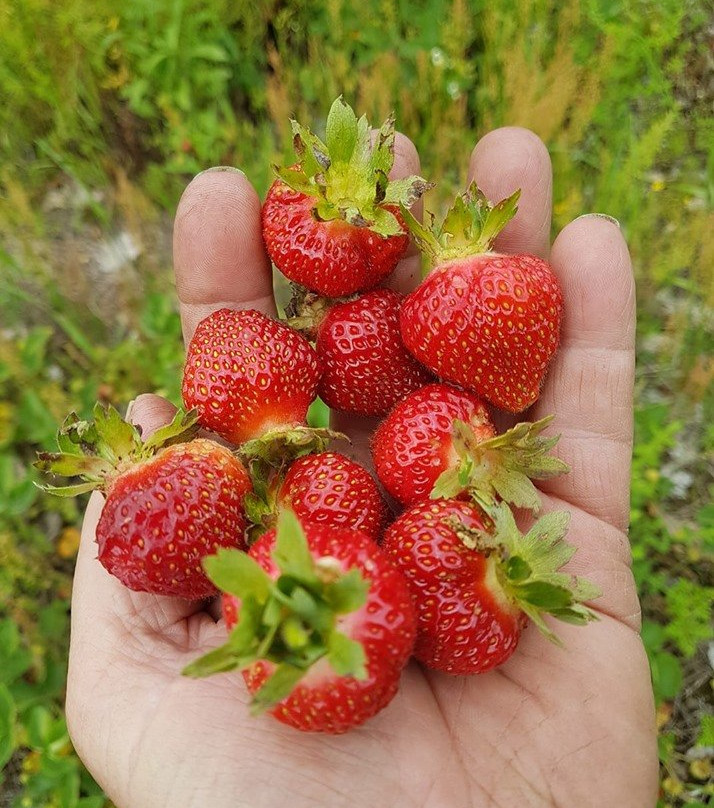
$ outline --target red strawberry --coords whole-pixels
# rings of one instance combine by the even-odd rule
[[[559,438],[540,438],[540,433],[552,420],[552,416],[533,423],[520,423],[499,437],[484,404],[476,395],[444,384],[431,384],[414,392],[396,406],[375,432],[372,443],[372,452],[377,475],[387,491],[402,504],[409,506],[429,497],[455,497],[471,493],[490,501],[498,497],[519,507],[538,509],[541,501],[530,478],[544,478],[568,471],[567,465],[548,453]]]
[[[225,550],[205,562],[210,576],[224,592],[224,613],[230,633],[228,643],[187,667],[186,673],[195,677],[240,667],[253,697],[253,712],[268,709],[279,720],[301,730],[341,733],[364,722],[387,705],[396,693],[401,671],[409,657],[414,643],[416,619],[406,582],[370,537],[356,530],[300,522],[289,510],[280,516],[277,530],[266,533],[245,554]]]
[[[256,311],[222,309],[211,314],[199,324],[189,345],[184,371],[182,393],[186,407],[198,409],[201,424],[236,445],[261,436],[270,430],[287,429],[304,423],[309,405],[314,400],[320,373],[317,355],[306,339],[285,324],[275,321]]]
[[[439,228],[428,231],[405,210],[405,217],[420,248],[429,255],[435,267],[421,285],[407,297],[401,309],[400,324],[404,343],[417,359],[442,378],[472,390],[500,408],[513,412],[523,411],[537,399],[548,365],[558,346],[563,302],[559,282],[547,262],[530,254],[507,255],[489,251],[496,235],[515,213],[520,191],[492,207],[474,184],[456,202]]]
[[[556,571],[572,556],[574,549],[564,541],[569,515],[564,512],[554,512],[542,517],[524,537],[520,532],[507,505],[492,509],[493,522],[472,505],[463,501],[441,499],[421,502],[403,514],[386,531],[382,546],[409,581],[418,615],[418,631],[414,655],[428,667],[453,674],[482,673],[504,663],[516,649],[523,626],[529,617],[549,639],[559,641],[543,620],[542,613],[547,612],[567,622],[582,624],[595,617],[582,603],[601,594],[590,582]]]
[[[409,240],[398,205],[411,206],[429,186],[419,176],[393,181],[388,180],[394,157],[394,117],[390,117],[381,128],[374,146],[370,145],[370,127],[364,116],[358,120],[353,111],[340,97],[333,104],[326,122],[326,143],[293,120],[294,144],[299,163],[289,168],[276,170],[278,177],[269,190],[262,212],[263,236],[267,251],[277,268],[290,279],[327,297],[339,297],[370,288],[391,273],[407,248]]]
[[[433,378],[429,371],[413,359],[402,343],[399,327],[399,308],[404,296],[387,289],[378,289],[353,300],[331,306],[317,329],[316,349],[323,367],[318,393],[328,406],[341,411],[371,416],[386,414],[395,404],[413,391],[430,382]]]
[[[324,452],[305,456],[295,461],[290,467],[277,495],[277,511],[292,509],[302,522],[308,521],[330,526],[351,528],[367,535],[375,542],[379,541],[386,518],[386,507],[376,484],[369,472],[357,463],[342,455],[334,452]]]
[[[97,488],[103,492],[106,499],[96,530],[99,562],[129,589],[200,600],[215,594],[216,590],[203,571],[200,561],[219,547],[244,547],[247,522],[242,501],[251,488],[247,472],[228,450],[214,442],[202,439],[190,440],[196,429],[196,414],[178,413],[173,422],[142,443],[138,429],[122,421],[115,409],[104,410],[98,404],[94,410],[95,421],[91,424],[70,416],[57,438],[62,453],[42,453],[36,465],[41,469],[68,476],[82,475],[88,482],[63,488],[46,487],[49,491],[67,496]]]

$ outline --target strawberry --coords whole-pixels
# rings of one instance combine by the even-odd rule
[[[354,461],[338,453],[329,451],[305,456],[295,461],[290,467],[277,495],[277,512],[291,508],[302,522],[309,521],[336,527],[348,527],[366,534],[375,542],[379,541],[386,518],[386,507],[376,483],[368,471]]]
[[[387,289],[377,289],[354,300],[331,306],[317,330],[316,349],[323,367],[318,393],[329,407],[345,412],[371,416],[384,415],[400,400],[432,380],[430,372],[413,359],[402,343],[399,327],[399,308],[404,296]]]
[[[568,471],[567,465],[548,453],[559,438],[540,438],[540,432],[553,420],[550,416],[535,423],[521,423],[498,436],[483,401],[477,395],[443,384],[431,384],[417,390],[396,406],[375,432],[372,442],[372,453],[377,475],[387,491],[403,505],[409,506],[429,497],[457,497],[471,494],[490,501],[498,497],[517,506],[538,510],[541,501],[530,478],[546,478]]]
[[[277,178],[269,190],[262,211],[262,231],[267,251],[276,267],[288,278],[320,294],[335,298],[370,288],[390,274],[407,249],[409,239],[398,205],[411,206],[429,186],[420,176],[391,181],[387,178],[394,162],[394,117],[387,118],[372,146],[370,125],[363,115],[360,120],[340,96],[333,104],[326,120],[326,142],[295,121],[291,121],[298,164],[276,171]]]
[[[221,309],[212,313],[199,324],[189,345],[184,370],[182,392],[185,405],[198,411],[201,424],[235,445],[262,437],[267,431],[286,430],[304,423],[309,405],[315,398],[320,372],[316,353],[306,339],[283,323],[271,319],[257,311]]]
[[[400,313],[400,326],[404,343],[417,359],[442,378],[475,392],[498,407],[511,412],[522,412],[538,398],[544,376],[559,343],[563,299],[558,280],[547,262],[531,254],[509,255],[490,251],[495,237],[516,212],[520,190],[492,207],[474,184],[458,198],[441,225],[430,229],[418,223],[408,211],[402,210],[417,243],[435,265],[425,280],[405,300]]]
[[[503,504],[489,510],[490,518],[472,504],[456,500],[439,499],[421,502],[400,516],[386,531],[382,547],[409,581],[418,616],[418,630],[414,656],[428,667],[452,674],[482,673],[504,663],[516,649],[523,628],[530,618],[547,638],[560,642],[541,616],[548,613],[570,623],[583,624],[596,617],[583,603],[601,594],[590,582],[557,571],[576,551],[564,541],[569,515],[564,512],[553,512],[542,517],[525,536],[519,532],[509,507]]]
[[[230,633],[226,644],[193,663],[183,672],[194,677],[240,668],[253,698],[253,712],[269,710],[277,719],[300,730],[341,733],[366,721],[388,704],[397,691],[400,675],[411,653],[415,637],[416,617],[406,582],[370,537],[358,531],[299,521],[291,511],[282,512],[276,529],[265,534],[245,553],[223,550],[205,562],[209,576],[224,593],[223,610]]]
[[[66,497],[98,488],[106,498],[96,529],[99,562],[129,589],[179,597],[191,600],[213,596],[217,591],[200,566],[202,559],[220,547],[244,547],[247,522],[242,501],[251,488],[247,472],[229,451],[213,441],[192,438],[197,428],[197,414],[178,413],[171,424],[159,430],[143,442],[137,428],[123,421],[116,410],[95,405],[93,423],[82,422],[72,413],[58,434],[59,453],[41,453],[36,464],[40,469],[67,476],[81,475],[87,482],[67,487],[44,486],[46,490]]]

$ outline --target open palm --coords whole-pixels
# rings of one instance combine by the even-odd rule
[[[653,808],[656,789],[655,729],[648,667],[639,635],[639,608],[631,572],[627,537],[634,359],[634,288],[627,249],[616,224],[602,216],[582,217],[564,228],[550,251],[551,171],[547,150],[531,132],[508,127],[488,134],[474,149],[469,172],[494,201],[522,187],[520,211],[498,240],[498,249],[548,255],[564,289],[565,315],[562,345],[529,421],[555,412],[554,431],[562,435],[557,452],[572,466],[571,474],[542,485],[545,509],[566,509],[573,515],[568,540],[579,548],[568,568],[593,580],[604,593],[593,605],[601,619],[583,628],[558,625],[565,649],[550,644],[532,628],[527,630],[515,655],[499,669],[479,676],[451,677],[408,665],[396,700],[365,725],[343,736],[301,734],[267,716],[250,718],[242,678],[234,672],[198,681],[180,675],[185,664],[224,641],[227,631],[211,606],[129,592],[97,563],[94,530],[103,501],[95,494],[87,511],[74,585],[67,716],[76,750],[119,808],[359,808],[539,808],[543,806]],[[258,198],[241,172],[216,170],[197,176],[183,196],[175,223],[175,266],[185,337],[210,311],[223,306],[274,311],[270,271],[260,235]],[[132,409],[132,419],[149,432],[170,418],[172,406],[155,396],[141,396]],[[418,174],[418,158],[410,141],[397,137],[395,175]],[[364,453],[373,421],[342,417],[337,426],[353,435],[356,452]],[[420,262],[414,254],[403,261],[392,282],[404,290],[415,284]]]

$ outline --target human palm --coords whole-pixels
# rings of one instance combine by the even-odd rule
[[[267,716],[250,717],[242,678],[234,672],[196,681],[180,675],[185,664],[225,641],[226,630],[213,605],[197,604],[128,591],[97,564],[94,531],[103,500],[95,494],[88,508],[75,578],[67,704],[68,724],[78,753],[119,808],[322,808],[439,808],[652,807],[656,790],[656,755],[652,696],[646,659],[638,633],[639,613],[627,539],[634,347],[634,290],[627,250],[616,224],[604,217],[585,216],[565,227],[550,251],[551,165],[543,144],[528,131],[508,127],[491,133],[478,142],[469,169],[489,198],[499,199],[521,186],[520,211],[496,243],[499,249],[549,255],[566,297],[562,344],[530,420],[555,412],[559,455],[571,465],[572,473],[541,485],[545,510],[566,509],[573,515],[568,540],[579,549],[567,568],[594,581],[604,593],[592,605],[601,619],[584,627],[557,625],[565,648],[556,647],[530,627],[510,661],[488,674],[455,678],[409,664],[394,702],[366,724],[342,736],[299,733]],[[241,172],[217,170],[199,175],[186,190],[176,217],[175,265],[185,338],[209,312],[224,305],[274,312],[270,271],[260,237],[258,198]],[[139,397],[131,418],[149,432],[170,418],[172,406],[155,396]],[[337,427],[352,434],[356,452],[364,457],[371,420],[341,417]],[[418,174],[418,158],[409,140],[398,136],[395,174]],[[398,268],[393,283],[405,290],[417,281],[420,259],[412,254]]]

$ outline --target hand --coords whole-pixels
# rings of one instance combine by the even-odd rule
[[[67,717],[76,750],[118,808],[271,808],[288,803],[292,808],[390,808],[589,807],[652,808],[656,799],[657,769],[653,700],[646,657],[638,633],[640,618],[627,538],[634,360],[634,288],[627,248],[616,224],[604,217],[583,216],[564,228],[550,250],[551,168],[546,148],[532,133],[511,127],[490,133],[478,143],[471,158],[470,175],[494,201],[522,187],[519,213],[498,239],[499,249],[548,255],[563,287],[566,311],[561,347],[529,421],[555,412],[560,456],[570,464],[572,473],[541,485],[546,509],[567,509],[573,515],[568,540],[579,548],[569,568],[600,585],[603,595],[592,604],[601,619],[587,627],[557,626],[566,648],[556,648],[532,628],[527,630],[513,658],[488,675],[456,678],[426,671],[414,662],[404,671],[401,690],[390,706],[364,726],[340,737],[300,734],[269,717],[251,718],[241,675],[234,672],[196,681],[180,676],[184,665],[225,640],[225,628],[212,607],[128,591],[96,562],[94,531],[103,500],[96,494],[88,506],[74,584]],[[185,337],[189,339],[199,320],[223,305],[275,313],[270,270],[260,236],[259,200],[242,172],[214,170],[197,176],[185,192],[175,219],[175,269]],[[133,407],[132,418],[149,432],[171,417],[172,406],[153,396],[141,396]],[[403,175],[420,173],[414,145],[400,135],[394,172]],[[419,257],[412,255],[404,260],[393,282],[406,290],[418,280]],[[366,419],[343,419],[336,425],[362,441],[375,424]]]

